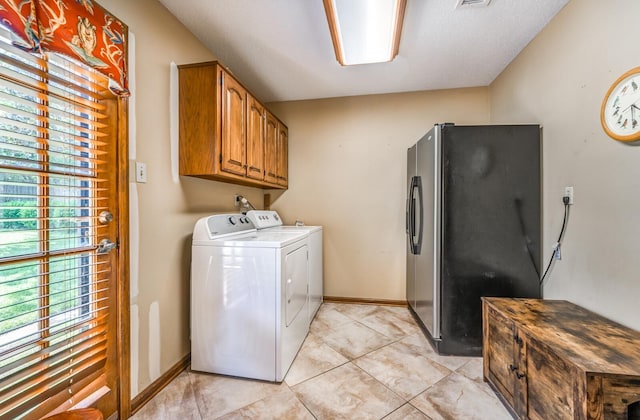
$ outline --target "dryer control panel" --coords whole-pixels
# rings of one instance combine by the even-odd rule
[[[246,215],[257,229],[262,229],[284,225],[280,217],[276,211],[270,210],[249,210]]]

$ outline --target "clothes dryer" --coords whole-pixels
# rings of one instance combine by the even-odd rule
[[[309,264],[309,320],[311,323],[323,300],[323,226],[293,225],[284,225],[282,220],[276,211],[270,210],[250,210],[246,215],[252,222],[259,231],[303,232],[308,234]]]
[[[307,234],[303,232],[258,231],[248,217],[240,214],[218,214],[199,219],[194,228],[192,247],[191,282],[191,366],[193,370],[278,382],[282,381],[308,333],[309,326],[308,273],[308,255]]]

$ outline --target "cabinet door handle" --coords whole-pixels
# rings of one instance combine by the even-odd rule
[[[249,166],[250,171],[251,170],[255,170],[259,171],[260,169],[260,168],[253,166]]]
[[[518,379],[521,379],[525,377],[526,375],[523,373],[518,372],[516,375]]]
[[[517,370],[518,369],[516,365],[515,367],[513,364],[510,364],[509,367],[509,369],[513,372]]]

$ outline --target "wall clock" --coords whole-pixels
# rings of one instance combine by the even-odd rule
[[[631,142],[640,140],[640,67],[636,67],[623,74],[612,84],[604,98],[601,109],[601,123],[606,133],[615,140],[626,142]]]

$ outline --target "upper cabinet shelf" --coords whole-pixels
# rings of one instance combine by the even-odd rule
[[[180,175],[197,177],[257,187],[286,189],[288,185],[288,129],[256,99],[227,71],[217,61],[179,66],[179,112],[180,126],[179,157]]]

